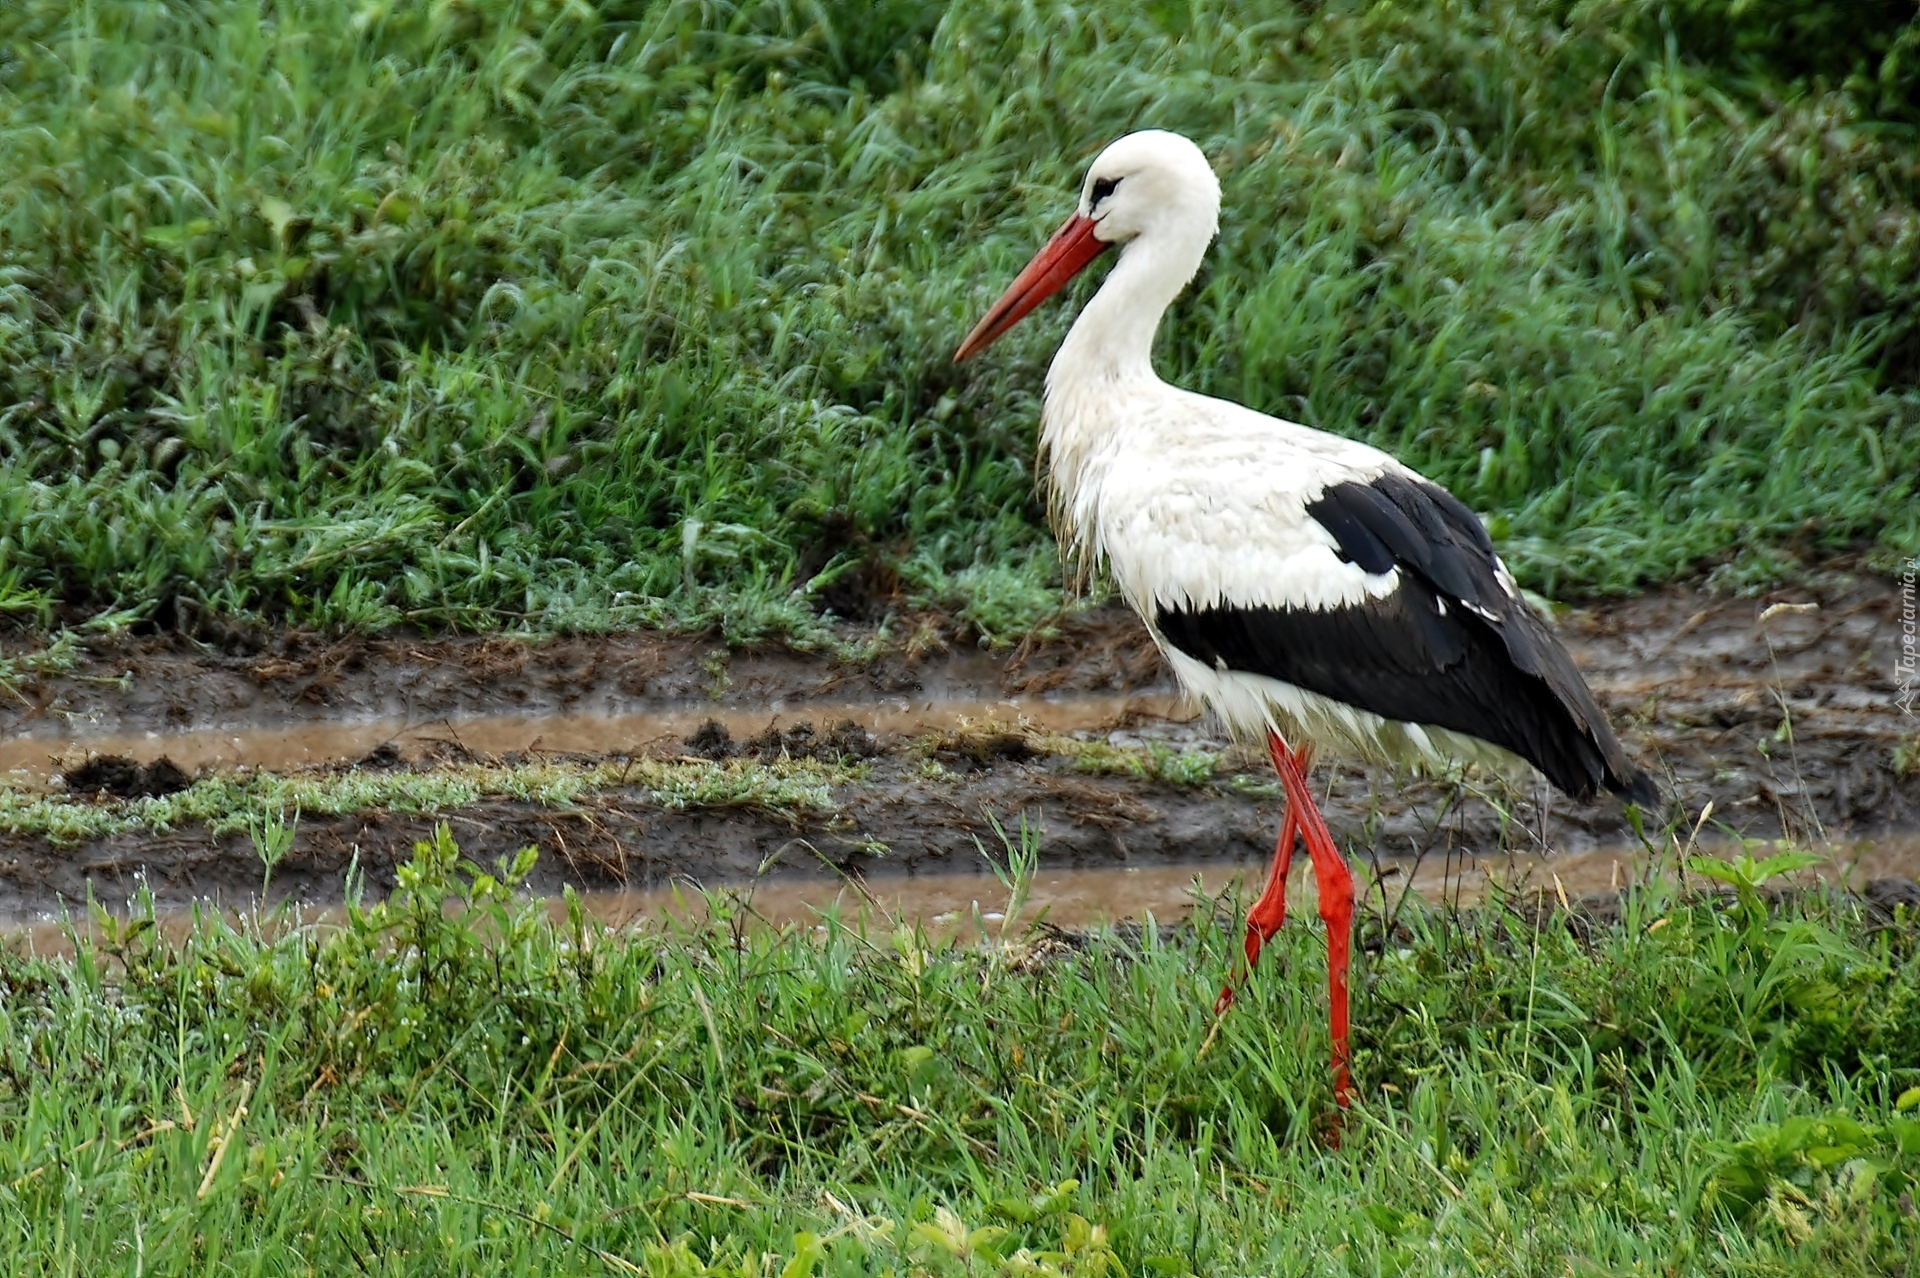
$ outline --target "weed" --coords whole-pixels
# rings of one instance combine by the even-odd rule
[[[248,822],[249,839],[263,868],[261,899],[266,900],[273,873],[297,839],[298,811],[290,821],[279,811],[250,818]]]
[[[1030,823],[1027,814],[1022,813],[1017,840],[1011,836],[998,819],[988,812],[988,819],[1004,851],[1004,862],[990,854],[977,836],[975,846],[1009,896],[1001,918],[999,935],[1003,944],[1024,911],[1038,871],[1042,831],[1038,825]]]
[[[1823,858],[1811,853],[1789,850],[1776,853],[1758,862],[1747,852],[1734,859],[1700,855],[1689,857],[1686,866],[1695,873],[1733,886],[1751,922],[1758,922],[1765,911],[1758,892],[1772,880],[1821,863]]]
[[[1048,734],[1044,742],[1047,751],[1071,759],[1074,770],[1093,775],[1123,775],[1188,787],[1205,785],[1227,767],[1220,752],[1206,749],[1177,750],[1161,742],[1148,742],[1136,747],[1123,747],[1096,740],[1088,741]]]

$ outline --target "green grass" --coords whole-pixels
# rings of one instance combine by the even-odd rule
[[[1215,157],[1225,184],[1224,236],[1163,343],[1162,365],[1180,382],[1388,446],[1483,510],[1526,584],[1552,594],[1622,591],[1716,565],[1731,585],[1772,580],[1812,556],[1859,549],[1882,561],[1920,545],[1913,477],[1920,465],[1920,147],[1915,131],[1920,29],[1909,6],[1631,0],[1288,4],[1201,0],[1102,10],[1054,5],[652,0],[208,0],[17,0],[0,20],[0,611],[39,626],[126,608],[163,627],[281,622],[561,629],[641,624],[718,625],[731,637],[815,633],[822,608],[857,616],[943,605],[988,638],[1016,633],[1054,606],[1057,572],[1033,495],[1032,444],[1043,366],[1073,308],[1053,307],[982,362],[956,371],[949,351],[1068,205],[1082,165],[1106,139],[1145,124],[1185,129]]]
[[[1875,932],[1845,903],[1811,896],[1773,913],[1726,912],[1655,887],[1631,898],[1622,924],[1583,941],[1555,925],[1538,931],[1496,904],[1461,916],[1403,912],[1411,931],[1358,969],[1356,1070],[1363,1096],[1336,1151],[1322,1142],[1330,1107],[1316,931],[1292,924],[1209,1050],[1207,1013],[1235,940],[1204,921],[1185,941],[1098,937],[1080,953],[1013,938],[1007,947],[950,947],[882,916],[826,917],[820,930],[752,928],[723,901],[710,925],[615,935],[515,899],[531,853],[489,875],[464,865],[444,832],[403,870],[397,894],[328,931],[204,918],[187,935],[101,917],[70,959],[0,954],[0,1253],[9,1274],[89,1273],[1202,1274],[1901,1274],[1919,1247],[1920,964],[1913,921]]]
[[[290,814],[335,814],[383,810],[413,813],[442,813],[486,799],[510,799],[561,809],[590,794],[620,787],[666,809],[755,808],[779,812],[826,814],[836,811],[830,788],[866,779],[866,767],[785,758],[771,762],[627,759],[588,763],[557,758],[510,764],[458,764],[414,770],[356,769],[285,774],[257,771],[212,774],[175,793],[156,797],[105,799],[0,784],[0,833],[46,840],[57,846],[134,831],[162,832],[203,823],[214,836],[241,831]]]
[[[1181,786],[1200,787],[1230,773],[1236,781],[1240,774],[1226,753],[1205,747],[1178,749],[1164,743],[1148,741],[1138,745],[1116,745],[1096,734],[1084,738],[1053,731],[1020,717],[1009,720],[989,717],[916,738],[910,748],[926,762],[925,775],[941,775],[937,757],[952,754],[986,764],[997,758],[1044,756],[1062,759],[1073,772],[1098,776],[1123,776]]]
[[[872,778],[868,763],[781,757],[772,761],[618,758],[595,761],[544,757],[517,763],[464,763],[396,770],[359,767],[335,771],[311,769],[288,773],[253,770],[208,773],[173,795],[117,798],[49,789],[45,784],[0,782],[0,832],[65,846],[133,831],[163,832],[201,824],[214,836],[242,831],[290,814],[342,814],[380,810],[437,815],[485,799],[506,799],[565,809],[584,796],[616,789],[635,799],[675,810],[741,808],[829,817],[840,810],[831,790],[861,785]],[[1019,739],[1031,754],[1061,757],[1075,773],[1133,778],[1200,788],[1220,778],[1240,792],[1269,794],[1273,785],[1246,779],[1220,753],[1203,749],[1177,751],[1157,743],[1128,748],[1022,728]],[[985,732],[954,732],[915,743],[927,755],[941,748],[965,749],[976,738],[995,735]],[[935,766],[922,769],[922,777],[946,775]]]

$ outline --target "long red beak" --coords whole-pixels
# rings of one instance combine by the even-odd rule
[[[1096,221],[1076,213],[1058,230],[1024,268],[1002,296],[970,332],[953,357],[958,364],[987,347],[1068,282],[1078,272],[1111,245],[1095,236]]]

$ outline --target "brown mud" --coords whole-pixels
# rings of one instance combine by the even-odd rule
[[[1264,863],[1278,806],[1251,753],[1199,784],[1081,774],[1070,757],[1033,748],[1034,727],[1125,747],[1226,748],[1202,722],[1185,717],[1139,624],[1117,607],[1086,612],[1012,654],[873,642],[871,659],[846,660],[780,648],[729,654],[710,638],[649,634],[551,639],[278,636],[269,643],[220,650],[169,636],[101,641],[68,672],[22,676],[0,692],[0,769],[28,788],[120,755],[145,778],[163,757],[181,769],[433,767],[454,758],[687,756],[702,722],[718,719],[729,742],[849,720],[875,741],[865,778],[835,788],[831,813],[732,808],[673,810],[617,785],[562,808],[491,799],[445,812],[303,816],[295,844],[275,874],[275,894],[330,902],[356,859],[374,892],[439,820],[482,862],[532,843],[543,851],[535,888],[647,889],[677,878],[707,883],[837,881],[840,875],[986,873],[979,848],[1000,849],[993,823],[1038,822],[1046,870],[1167,871]],[[1631,750],[1662,782],[1683,835],[1710,800],[1712,833],[1842,844],[1920,828],[1920,723],[1898,705],[1896,593],[1884,580],[1838,576],[1757,599],[1722,599],[1680,589],[1566,612],[1559,631]],[[1316,775],[1330,826],[1359,859],[1404,865],[1616,849],[1635,842],[1616,802],[1579,805],[1541,789],[1525,794],[1336,765]],[[165,902],[249,896],[261,870],[247,837],[189,829],[129,832],[61,848],[36,837],[0,834],[0,912],[19,917],[86,894],[119,902],[142,880]],[[945,734],[947,749],[930,757],[926,734]]]

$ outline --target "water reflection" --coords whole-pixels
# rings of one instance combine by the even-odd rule
[[[15,736],[0,742],[0,772],[43,778],[90,755],[120,755],[145,764],[164,755],[189,773],[247,767],[271,770],[361,760],[380,747],[391,747],[397,758],[412,761],[450,743],[481,757],[543,750],[578,754],[617,755],[674,745],[709,719],[718,720],[737,740],[803,722],[821,726],[849,719],[877,735],[910,735],[955,728],[969,722],[1022,720],[1059,733],[1099,730],[1132,718],[1180,718],[1177,698],[1167,694],[988,700],[906,700],[805,704],[773,711],[693,707],[634,714],[504,715],[415,723],[398,720],[296,724],[271,727],[88,735]]]

